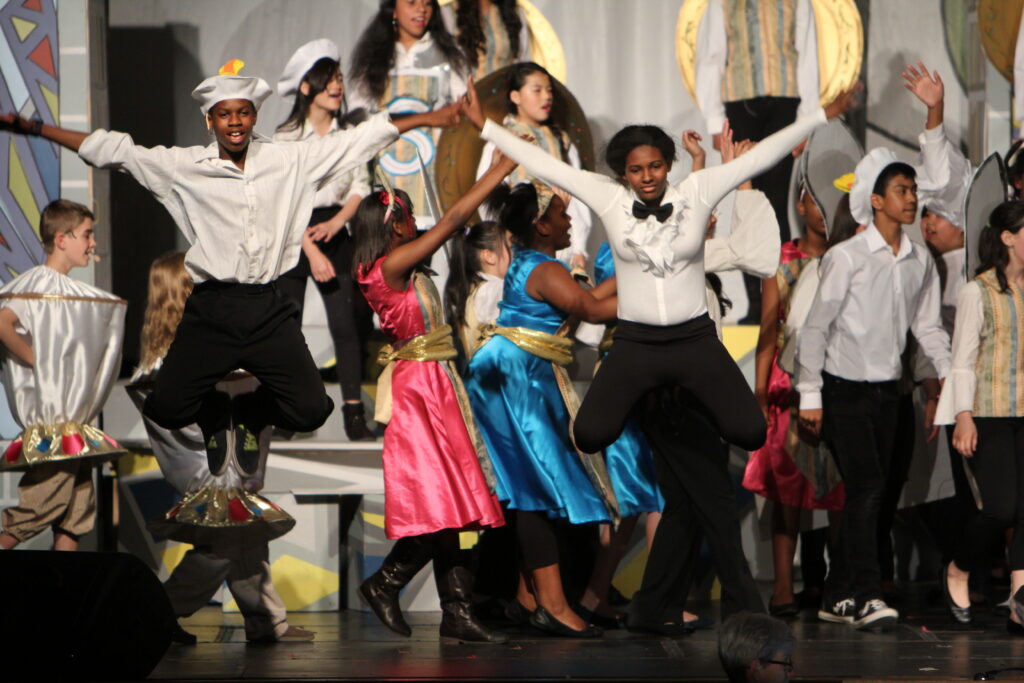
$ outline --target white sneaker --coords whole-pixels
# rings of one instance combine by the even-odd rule
[[[818,618],[823,621],[835,623],[853,624],[855,617],[855,603],[853,599],[848,598],[839,601],[830,607],[824,606],[818,611]]]
[[[874,599],[866,602],[861,609],[857,612],[857,616],[853,623],[856,628],[861,629],[884,628],[892,626],[899,617],[898,611],[890,607],[882,599]]]

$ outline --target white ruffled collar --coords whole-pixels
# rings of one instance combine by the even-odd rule
[[[679,191],[670,183],[660,205],[672,203],[672,213],[665,222],[659,222],[655,216],[651,215],[642,220],[633,216],[632,209],[634,201],[641,201],[631,188],[621,206],[626,215],[626,224],[622,244],[623,248],[632,251],[640,262],[644,272],[649,272],[656,277],[663,278],[675,272],[676,266],[672,243],[679,234],[681,223],[690,207],[688,203]]]

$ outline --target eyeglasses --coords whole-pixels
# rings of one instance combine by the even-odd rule
[[[760,662],[767,664],[774,664],[779,665],[785,668],[788,672],[792,672],[794,667],[792,659],[786,660],[762,659],[761,658]]]

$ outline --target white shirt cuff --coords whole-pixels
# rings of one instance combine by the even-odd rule
[[[822,402],[821,393],[817,391],[812,392],[805,392],[800,394],[800,410],[807,410],[822,409]]]

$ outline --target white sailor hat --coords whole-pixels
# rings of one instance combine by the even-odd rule
[[[192,97],[200,103],[201,112],[206,115],[213,106],[219,102],[232,99],[242,99],[251,101],[257,110],[272,92],[271,88],[263,79],[255,77],[244,77],[236,74],[245,66],[241,60],[233,59],[226,63],[221,69],[218,75],[206,79],[197,86],[192,92]]]
[[[900,161],[890,149],[878,147],[872,150],[858,163],[854,171],[855,179],[850,194],[850,210],[855,220],[862,225],[869,225],[873,219],[873,208],[871,202],[872,191],[878,177],[887,166]]]
[[[298,48],[288,61],[277,84],[277,93],[283,98],[294,95],[298,90],[304,76],[320,59],[328,58],[340,63],[340,52],[336,43],[328,39],[321,38],[309,42]]]

